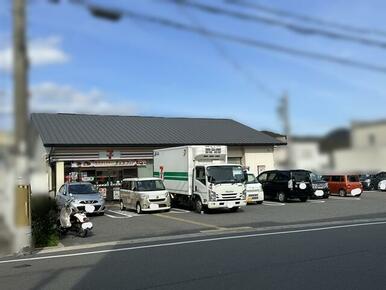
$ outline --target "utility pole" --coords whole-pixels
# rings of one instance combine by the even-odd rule
[[[14,112],[15,120],[14,124],[15,144],[16,154],[25,154],[26,150],[28,119],[28,97],[27,82],[28,84],[27,75],[28,63],[27,56],[26,31],[25,0],[13,0],[13,67],[14,89]]]
[[[26,34],[26,13],[25,0],[13,0],[13,73],[14,95],[14,133],[15,173],[16,179],[14,199],[15,240],[14,245],[15,247],[14,252],[22,252],[31,247],[31,225],[30,202],[30,194],[27,145],[28,141],[28,65]]]
[[[289,97],[287,92],[284,92],[284,93],[281,99],[280,98],[280,103],[278,108],[278,112],[279,116],[282,121],[283,125],[284,133],[287,139],[287,156],[286,165],[288,168],[292,168],[293,166],[292,148],[291,139],[291,128],[289,110]]]

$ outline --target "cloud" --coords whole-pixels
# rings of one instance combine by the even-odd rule
[[[62,41],[60,37],[54,36],[52,37],[35,39],[30,41],[28,48],[28,53],[29,61],[32,66],[40,66],[65,63],[70,60],[70,56],[62,50],[61,45]],[[0,70],[8,72],[12,71],[13,61],[13,55],[11,46],[7,46],[0,50]]]
[[[117,102],[113,102],[107,98],[106,94],[99,90],[94,88],[86,91],[82,91],[69,85],[62,85],[50,82],[46,82],[33,86],[30,91],[32,96],[31,101],[31,111],[36,112],[58,112],[81,113],[110,114],[131,114],[135,111],[133,106],[129,103]]]
[[[128,115],[133,114],[136,110],[133,104],[126,102],[110,100],[107,94],[98,89],[93,88],[88,90],[81,90],[72,86],[68,85],[59,84],[51,82],[44,82],[32,86],[30,89],[30,112],[48,112],[79,113],[106,114],[113,114]],[[0,115],[9,116],[13,113],[11,93],[0,92],[4,105],[0,106]]]

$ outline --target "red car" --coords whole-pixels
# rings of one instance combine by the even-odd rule
[[[363,187],[358,175],[325,175],[321,178],[327,182],[328,182],[329,189],[331,194],[337,194],[343,197],[346,196],[353,196],[358,197],[362,194],[363,190]]]

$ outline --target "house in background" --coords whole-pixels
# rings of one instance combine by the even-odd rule
[[[321,152],[320,145],[321,137],[313,136],[293,136],[288,142],[288,146],[276,146],[274,150],[274,155],[275,167],[283,169],[289,168],[300,169],[306,169],[319,172],[325,171],[329,165],[329,158],[327,154]],[[263,131],[267,134],[280,140],[287,140],[286,136],[267,131]],[[289,160],[289,154],[291,154],[291,160]]]
[[[381,171],[386,169],[386,120],[377,120],[379,121],[365,122],[353,122],[351,126],[350,143],[350,148],[334,150],[333,155],[334,165],[335,171],[354,172],[364,172],[364,173]]]

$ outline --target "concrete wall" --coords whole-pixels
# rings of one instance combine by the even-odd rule
[[[50,177],[49,179],[50,173],[50,169],[47,164],[46,161],[47,152],[40,138],[37,138],[34,144],[32,155],[33,155],[30,162],[30,168],[31,176],[30,174],[31,193],[35,195],[36,194],[48,194],[50,187]]]
[[[320,151],[318,142],[300,142],[298,143],[293,143],[292,147],[293,161],[297,169],[306,169],[316,171],[323,171],[327,167],[329,163],[329,159],[327,154],[322,154]]]
[[[377,123],[366,125],[359,126],[354,124],[352,128],[351,140],[353,149],[354,148],[378,147],[386,146],[386,122],[384,123]]]
[[[317,171],[323,171],[328,168],[329,164],[329,158],[328,154],[321,153],[318,142],[308,141],[294,141],[288,146],[291,146],[291,150],[293,166],[296,169],[305,169]],[[289,151],[287,146],[277,146],[274,151],[274,155],[275,167],[282,168],[287,160]]]
[[[345,150],[338,150],[333,153],[335,164],[335,171],[340,172],[376,172],[386,170],[386,146],[384,147],[376,147],[371,150],[367,148],[357,148]]]
[[[248,167],[250,171],[256,175],[258,174],[258,166],[264,166],[266,170],[270,170],[275,168],[273,154],[273,146],[256,146],[251,147],[244,147],[244,165]]]

